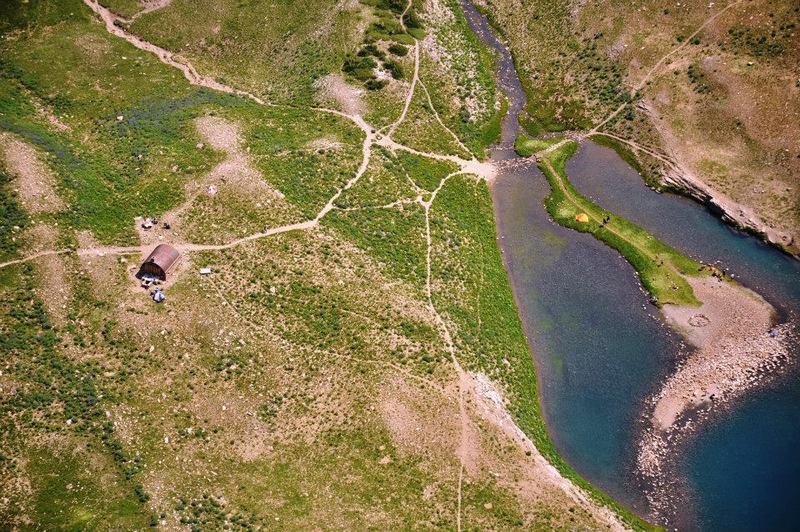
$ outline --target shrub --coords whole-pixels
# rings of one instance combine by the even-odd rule
[[[347,56],[342,67],[343,71],[361,81],[365,81],[374,78],[374,74],[373,70],[378,64],[370,57],[361,57]]]
[[[408,48],[407,47],[397,43],[393,43],[388,48],[389,52],[396,56],[401,57],[406,56],[408,52]]]
[[[372,90],[379,90],[383,88],[388,84],[388,80],[369,79],[365,85],[367,89]]]
[[[375,44],[366,44],[359,51],[357,55],[361,57],[372,56],[376,57],[380,59],[385,59],[385,53],[379,49],[377,47]]]
[[[404,72],[402,66],[397,62],[392,60],[388,60],[383,63],[383,67],[390,73],[393,78],[399,80],[404,78]]]

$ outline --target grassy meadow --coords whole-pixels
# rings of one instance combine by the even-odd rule
[[[457,519],[456,481],[461,471],[458,384],[449,351],[426,296],[426,216],[422,204],[458,168],[447,162],[373,146],[366,173],[337,199],[332,210],[314,229],[282,233],[231,248],[190,252],[171,276],[166,303],[155,305],[131,277],[140,257],[96,253],[49,255],[0,269],[0,343],[6,356],[0,375],[0,521],[23,528],[32,522],[49,529],[143,529],[153,527],[200,529],[312,528],[320,523],[339,528],[449,528]],[[395,137],[423,150],[481,157],[497,137],[504,108],[492,79],[493,56],[469,33],[456,1],[447,1],[444,16],[415,1],[400,27],[398,2],[193,2],[181,0],[137,18],[127,29],[190,60],[198,71],[276,102],[274,107],[194,87],[176,70],[106,32],[82,1],[29,1],[0,6],[0,129],[27,144],[55,175],[54,190],[67,207],[53,213],[27,213],[19,200],[20,179],[0,167],[0,255],[5,261],[49,249],[140,244],[135,216],[160,216],[179,209],[180,232],[165,233],[168,243],[220,244],[273,227],[312,219],[360,167],[364,132],[345,118],[310,108],[321,100],[319,81],[336,74],[356,88],[365,117],[382,116],[386,126],[400,115],[413,66],[409,49],[428,35],[436,50],[421,46],[421,84]],[[504,395],[510,415],[565,476],[591,490],[556,454],[539,411],[535,372],[495,240],[491,199],[485,182],[461,174],[444,184],[430,209],[432,298],[453,336],[459,360],[470,373],[486,375]],[[473,461],[465,469],[461,516],[473,528],[594,528],[599,524],[584,504],[552,486],[527,490],[530,459],[514,440],[468,406]],[[397,76],[380,90],[357,84],[343,66],[369,44],[386,53]],[[198,121],[210,117],[237,130],[236,155],[215,148],[198,130]],[[135,2],[108,0],[102,3],[127,18],[139,11]],[[206,192],[213,174],[221,190],[214,196]],[[636,527],[645,525],[617,508]]]

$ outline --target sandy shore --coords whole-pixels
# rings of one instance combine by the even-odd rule
[[[679,482],[663,474],[676,448],[714,408],[730,401],[763,382],[764,377],[788,359],[792,323],[775,326],[775,309],[758,294],[735,283],[711,277],[697,278],[687,277],[688,281],[703,304],[697,308],[667,305],[662,310],[667,322],[682,334],[694,348],[673,374],[669,376],[652,399],[652,410],[639,444],[636,469],[651,483],[647,495],[655,514],[671,513],[682,504]]]
[[[752,385],[760,372],[777,363],[789,354],[785,334],[770,335],[775,315],[775,309],[756,293],[739,285],[712,277],[700,278],[687,278],[703,306],[694,308],[665,305],[663,312],[669,323],[683,334],[690,343],[697,348],[675,373],[666,382],[658,395],[653,416],[653,426],[661,430],[670,429],[679,417],[688,410],[715,401],[725,401]]]

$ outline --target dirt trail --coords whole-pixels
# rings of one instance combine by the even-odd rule
[[[335,201],[347,190],[354,186],[366,171],[371,157],[371,148],[374,143],[387,148],[392,151],[403,150],[417,155],[456,163],[461,168],[460,172],[474,174],[488,180],[494,176],[495,172],[493,165],[481,162],[476,159],[467,160],[456,156],[422,152],[395,142],[390,136],[382,136],[374,132],[374,128],[359,115],[321,107],[311,107],[316,111],[336,115],[351,121],[365,133],[362,149],[363,159],[355,175],[330,198],[314,219],[273,228],[222,244],[214,245],[208,244],[172,243],[178,250],[184,252],[210,251],[228,249],[248,242],[291,231],[313,229],[334,207]],[[115,24],[120,18],[93,0],[84,0],[87,6],[100,16],[109,32],[129,42],[137,48],[154,54],[164,63],[182,71],[189,82],[196,85],[250,99],[261,105],[275,106],[251,94],[225,85],[197,73],[191,63],[176,60],[172,53],[137,37],[127,32]],[[147,253],[143,246],[132,248],[97,247],[79,250],[78,254],[106,253],[111,254],[142,252]],[[54,250],[34,254],[29,256],[0,263],[0,269],[15,264],[23,263],[49,254],[60,253],[69,253],[73,250]],[[409,99],[414,97],[412,92]]]
[[[471,151],[465,146],[457,135],[449,128],[444,124],[438,112],[434,106],[429,92],[427,88],[423,82],[419,79],[419,83],[423,90],[426,96],[427,102],[430,108],[433,112],[436,120],[439,124],[456,142],[462,150],[466,153],[471,153]]]
[[[400,25],[404,33],[407,29],[404,20],[405,16],[409,10],[413,5],[413,0],[409,0],[405,8],[401,14],[400,17]]]
[[[347,190],[354,186],[366,171],[370,162],[371,154],[371,148],[374,141],[374,134],[370,128],[366,126],[365,131],[366,135],[362,147],[362,161],[355,175],[340,189],[333,195],[312,221],[316,224],[334,208],[335,201]]]
[[[685,47],[703,30],[720,16],[736,6],[743,4],[743,0],[736,0],[715,13],[709,17],[691,34],[679,44],[659,59],[656,63],[635,86],[631,89],[630,94],[632,97],[639,91],[644,88],[647,83],[662,66],[667,59]],[[600,128],[619,114],[628,104],[625,102],[599,123],[592,128],[585,136],[589,136],[598,132]]]
[[[496,176],[497,167],[495,162],[482,162],[474,158],[469,160],[453,155],[442,154],[420,151],[402,144],[398,143],[388,136],[378,136],[376,139],[376,144],[389,150],[393,153],[397,151],[405,151],[412,154],[433,159],[452,162],[458,165],[461,173],[468,173],[476,175],[485,180],[490,181]]]
[[[439,192],[450,178],[462,172],[456,172],[443,178],[428,200],[424,201],[420,199],[420,203],[424,209],[426,229],[426,279],[425,288],[428,306],[442,335],[445,342],[445,346],[451,358],[452,363],[458,377],[458,395],[461,430],[461,442],[458,449],[458,454],[460,463],[457,487],[457,504],[456,523],[458,532],[462,530],[461,520],[463,475],[467,448],[467,432],[469,424],[469,419],[466,409],[464,398],[464,381],[466,375],[456,356],[456,349],[446,322],[436,308],[433,302],[432,289],[432,239],[431,234],[430,211],[432,205]]]
[[[465,467],[474,446],[473,439],[470,435],[471,419],[468,411],[466,397],[471,396],[483,411],[484,417],[516,441],[521,442],[534,458],[531,467],[535,468],[537,480],[554,484],[578,504],[586,508],[600,522],[606,523],[611,530],[623,530],[624,528],[614,514],[606,508],[594,504],[581,489],[565,478],[550,464],[541,455],[533,443],[515,423],[506,409],[499,393],[485,376],[468,373],[460,364],[455,346],[447,323],[434,304],[432,282],[432,258],[433,246],[430,216],[432,207],[438,194],[452,177],[469,173],[461,170],[445,176],[426,202],[420,198],[416,201],[424,208],[426,245],[426,275],[425,290],[428,306],[442,335],[457,377],[459,412],[461,431],[460,441],[457,452],[460,463],[456,491],[456,530],[462,531],[463,488]]]
[[[390,137],[393,135],[399,125],[404,121],[406,117],[415,93],[417,83],[419,82],[419,51],[420,47],[418,41],[415,41],[415,44],[413,48],[415,61],[414,66],[414,73],[404,105],[401,115],[398,118],[389,128],[386,136]]]
[[[457,356],[457,351],[447,323],[434,304],[432,288],[432,243],[430,212],[435,199],[450,178],[458,175],[473,174],[484,180],[492,180],[497,170],[493,164],[480,162],[475,158],[468,160],[456,156],[422,152],[396,142],[391,137],[396,128],[404,121],[417,87],[421,82],[419,78],[419,42],[414,46],[415,60],[414,77],[400,118],[391,126],[387,135],[380,134],[358,114],[320,107],[311,107],[316,111],[336,115],[351,121],[363,131],[365,136],[362,146],[362,161],[354,176],[332,196],[313,219],[277,227],[218,245],[208,244],[176,243],[175,247],[183,253],[229,249],[248,242],[292,231],[310,230],[318,226],[320,222],[335,206],[336,200],[359,181],[368,168],[373,143],[393,151],[403,150],[417,155],[456,163],[460,169],[443,178],[426,202],[418,187],[415,201],[423,207],[425,215],[426,253],[426,271],[425,290],[428,308],[440,331],[457,377],[458,387],[459,420],[461,429],[460,443],[457,452],[460,464],[456,490],[456,529],[462,531],[462,493],[466,456],[472,448],[469,434],[470,422],[465,395],[474,389],[474,378],[462,368]],[[198,73],[191,63],[166,50],[129,33],[115,23],[126,22],[98,4],[96,0],[83,0],[102,20],[108,32],[127,41],[138,49],[154,54],[165,64],[180,70],[191,84],[249,99],[261,105],[275,106],[248,92],[231,87]],[[75,250],[46,251],[0,264],[0,268],[54,254],[75,253],[79,255],[132,254],[145,254],[148,246],[106,247],[99,246]],[[557,478],[562,489],[592,508],[593,512],[609,514],[606,521],[614,528],[620,528],[619,522],[611,512],[600,506],[589,502],[583,491],[561,476],[551,465],[546,464]],[[456,134],[444,124],[436,112],[436,118],[440,125],[468,152]],[[507,423],[521,433],[505,410],[504,406],[500,405]],[[426,87],[422,86],[430,104],[431,100]],[[238,314],[238,310],[226,301],[227,305]],[[404,15],[413,4],[409,0]],[[406,369],[388,365],[396,370]]]
[[[346,208],[336,208],[343,212],[351,212],[375,210],[386,209],[390,209],[412,204],[419,203],[421,196],[413,199],[406,198],[397,200],[387,204],[375,206],[354,207]]]
[[[616,140],[625,144],[634,149],[634,151],[640,151],[666,164],[671,168],[676,167],[676,162],[667,155],[657,152],[638,143],[624,138],[617,135],[606,132],[596,132],[585,135],[587,138],[591,136],[604,136]]]
[[[235,95],[249,99],[261,105],[272,107],[284,107],[264,100],[250,92],[235,88],[217,81],[212,78],[199,74],[191,62],[163,48],[144,40],[120,27],[117,23],[125,23],[125,19],[123,19],[98,3],[97,0],[84,0],[85,4],[100,17],[109,33],[125,40],[140,50],[155,54],[160,61],[165,64],[181,71],[190,84],[229,94]],[[352,121],[364,130],[370,128],[359,115],[353,115],[333,109],[318,107],[311,107],[311,109],[321,112],[337,115]]]
[[[262,105],[269,105],[265,101],[250,93],[227,86],[209,77],[203,76],[198,73],[190,62],[179,60],[176,55],[169,51],[144,40],[126,31],[115,23],[125,23],[126,21],[101,5],[95,0],[84,0],[84,3],[102,19],[108,32],[127,41],[138,49],[155,54],[162,62],[181,71],[191,84],[230,94],[248,98]]]
[[[64,254],[73,253],[74,251],[70,249],[64,249],[60,250],[49,250],[38,252],[29,256],[16,259],[10,260],[0,263],[0,269],[10,266],[27,262],[34,260],[41,257]]]
[[[505,407],[505,399],[501,391],[486,374],[468,372],[465,389],[473,404],[476,414],[496,427],[500,432],[505,434],[513,443],[523,448],[528,459],[530,473],[538,485],[553,486],[573,500],[575,504],[590,513],[598,523],[603,523],[608,530],[620,531],[627,529],[612,511],[605,507],[597,505],[584,491],[563,476],[559,472],[539,451],[534,443],[517,425]]]

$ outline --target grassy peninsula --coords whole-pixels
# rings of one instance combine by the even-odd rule
[[[578,143],[568,140],[551,151],[540,152],[539,166],[550,184],[552,191],[545,201],[546,208],[553,219],[560,225],[591,234],[619,252],[636,270],[645,289],[650,293],[652,301],[659,306],[671,304],[699,307],[700,303],[684,276],[698,276],[710,274],[710,270],[698,262],[683,255],[673,248],[660,241],[639,226],[600,207],[579,193],[570,182],[565,171],[566,161],[577,151]]]

